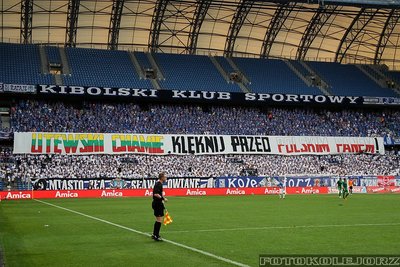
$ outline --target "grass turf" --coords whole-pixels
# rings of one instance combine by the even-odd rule
[[[333,254],[397,254],[400,250],[400,195],[353,195],[347,200],[340,199],[335,195],[290,195],[283,201],[274,196],[170,197],[167,205],[174,222],[161,228],[161,235],[166,239],[214,254],[234,261],[252,266],[257,266],[259,254],[316,254],[320,255]],[[165,242],[156,242],[146,236],[80,215],[32,200],[0,202],[0,232],[1,248],[6,266],[190,266],[233,266],[229,263]],[[150,198],[109,198],[107,199],[52,199],[43,201],[143,232],[151,233],[154,221]]]

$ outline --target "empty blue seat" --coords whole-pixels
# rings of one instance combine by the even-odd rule
[[[354,65],[346,65],[337,63],[319,62],[307,62],[307,64],[313,68],[331,87],[328,89],[335,95],[358,96],[369,96],[398,97],[395,92],[390,89],[381,87],[372,80]]]
[[[238,85],[232,83],[228,83],[218,71],[208,56],[190,55],[164,54],[153,54],[159,64],[166,80],[160,81],[160,85],[164,89],[191,90],[218,91],[237,92],[241,92],[241,91]]]
[[[293,72],[286,64],[283,60],[260,59],[256,58],[234,58],[233,60],[249,79],[251,83],[249,86],[253,92],[262,93],[274,93],[297,94],[306,94],[319,95],[323,93],[316,87],[310,87]]]
[[[40,56],[38,46],[30,44],[24,45],[20,44],[0,43],[0,56],[1,60],[0,69],[0,82],[6,83],[23,84],[47,84],[51,83],[51,76],[48,76],[41,74],[41,67]]]
[[[67,57],[71,71],[71,76],[67,76],[63,77],[64,83],[66,85],[94,86],[111,87],[147,88],[153,88],[150,82],[151,81],[140,79],[126,51],[115,51],[94,49],[72,48],[66,48]]]

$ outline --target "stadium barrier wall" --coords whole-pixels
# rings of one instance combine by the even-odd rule
[[[7,200],[36,199],[67,198],[109,198],[132,197],[152,197],[152,189],[105,189],[103,190],[50,190],[32,191],[4,191],[0,192],[1,200]],[[167,188],[164,190],[166,196],[218,196],[241,195],[275,195],[279,194],[279,187],[257,187],[255,188],[185,188],[175,189]],[[329,187],[288,187],[285,192],[290,195],[293,194],[338,194],[337,189]],[[400,193],[400,187],[396,186],[390,186],[384,187],[376,186],[360,187],[362,186],[353,188],[353,193]]]
[[[169,177],[164,188],[234,188],[267,187],[273,187],[278,185],[280,181],[286,181],[286,187],[336,187],[339,177],[327,176],[298,176],[294,177],[289,175],[285,177],[270,177],[262,176],[256,177],[241,176],[219,177]],[[155,178],[130,179],[118,178],[103,178],[93,179],[89,178],[81,179],[61,179],[55,178],[51,179],[41,178],[36,179],[30,179],[28,183],[36,190],[73,190],[96,189],[152,189],[156,181]],[[347,176],[346,178],[352,181],[354,186],[400,186],[400,176]],[[29,189],[27,184],[25,189]]]

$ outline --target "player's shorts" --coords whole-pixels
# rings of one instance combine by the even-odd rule
[[[164,215],[164,204],[162,202],[158,202],[154,201],[152,203],[152,207],[154,211],[154,216],[159,217],[163,217]]]
[[[285,194],[285,192],[286,194],[285,189],[282,188],[279,190],[279,194]]]
[[[349,189],[352,190],[353,188],[353,186],[350,186]]]

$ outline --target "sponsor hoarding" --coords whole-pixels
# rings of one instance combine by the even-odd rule
[[[152,189],[105,189],[103,190],[51,190],[29,191],[1,191],[0,194],[2,200],[14,200],[55,198],[101,198],[136,197],[152,197]],[[181,188],[177,189],[167,188],[164,191],[166,196],[218,196],[241,195],[274,195],[279,194],[279,187],[256,187],[254,188]],[[329,194],[327,193],[338,194],[337,190],[329,187],[289,187],[285,189],[287,194]],[[400,193],[400,187],[391,186],[389,187],[355,187],[354,193]]]
[[[0,191],[1,199],[11,200],[40,198],[100,198],[104,197],[108,198],[113,197],[152,197],[152,189],[105,189],[103,190],[50,190],[28,191]],[[164,191],[166,196],[206,196],[253,195],[262,195],[279,194],[279,187],[256,187],[254,188],[181,188],[177,189],[165,188]],[[287,194],[328,194],[328,187],[312,187],[308,188],[304,187],[295,187],[293,188],[287,188]]]

